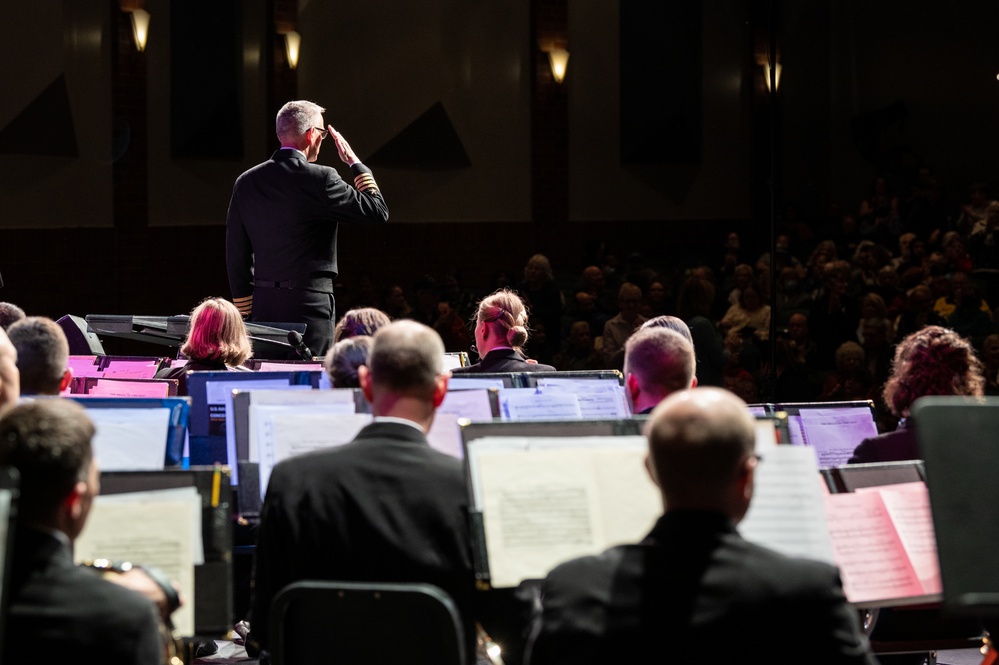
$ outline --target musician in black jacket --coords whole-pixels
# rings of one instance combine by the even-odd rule
[[[501,289],[483,299],[478,305],[475,327],[475,349],[481,358],[477,364],[452,370],[456,374],[464,373],[507,372],[555,372],[554,366],[528,361],[522,353],[522,347],[527,343],[529,334],[527,328],[528,314],[524,303],[516,293],[507,289]]]

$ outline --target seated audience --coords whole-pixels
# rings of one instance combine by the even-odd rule
[[[883,390],[885,402],[899,422],[897,430],[875,437],[866,439],[858,445],[848,463],[863,463],[911,460],[919,458],[915,433],[908,425],[909,408],[917,398],[929,395],[960,395],[979,396],[983,394],[984,382],[981,363],[970,344],[954,332],[938,326],[928,326],[904,338],[897,347],[890,377]]]
[[[694,350],[690,341],[678,332],[665,327],[650,327],[641,329],[627,340],[624,367],[626,389],[634,414],[648,414],[664,399],[672,393],[694,387],[697,382],[695,377],[696,361]]]
[[[983,373],[985,381],[985,386],[984,391],[986,395],[994,396],[999,395],[999,334],[994,334],[986,337],[981,346],[981,357],[983,364]]]
[[[385,313],[377,309],[368,307],[349,309],[337,323],[334,330],[333,340],[334,344],[344,339],[360,336],[371,336],[380,328],[392,321]]]
[[[55,321],[44,317],[28,317],[12,325],[6,333],[17,351],[17,365],[20,376],[20,389],[22,395],[58,395],[69,386],[73,374],[68,368],[69,345],[63,330]]]
[[[730,357],[730,353],[724,349],[721,337],[712,321],[708,318],[715,293],[713,285],[705,279],[691,276],[682,286],[678,295],[677,314],[689,327],[697,359],[697,374],[698,385],[708,385],[721,386],[723,381],[723,370]]]
[[[594,340],[590,328],[590,324],[586,321],[577,321],[571,324],[569,337],[563,350],[554,356],[553,365],[557,370],[564,371],[598,370],[603,368],[603,360],[601,355],[595,348]]]
[[[844,598],[837,569],[827,564],[785,556],[743,540],[735,526],[749,509],[758,457],[754,454],[755,424],[743,401],[720,389],[698,388],[671,395],[656,408],[644,430],[650,444],[646,467],[661,492],[664,512],[646,539],[636,544],[617,546],[598,556],[583,557],[560,565],[549,573],[542,586],[542,609],[528,653],[531,665],[654,662],[654,653],[669,662],[720,665],[735,662],[786,664],[876,663],[858,624],[858,613]]]
[[[214,297],[205,300],[192,311],[187,337],[180,350],[181,354],[189,360],[183,366],[162,368],[155,378],[179,379],[178,395],[186,395],[186,374],[191,371],[211,371],[242,370],[241,366],[252,354],[252,345],[242,318],[234,304],[222,298]]]
[[[480,357],[480,361],[474,365],[454,369],[452,373],[520,372],[556,371],[554,366],[528,362],[520,350],[528,341],[527,323],[528,319],[527,311],[522,301],[513,291],[502,289],[485,298],[479,303],[474,330],[475,348]]]
[[[4,302],[0,302],[0,329],[7,330],[13,324],[25,318],[26,315],[23,309],[12,303]]]
[[[426,582],[440,587],[453,598],[461,613],[468,642],[474,640],[471,605],[474,583],[466,508],[468,496],[462,462],[430,447],[425,436],[447,391],[448,373],[442,370],[443,343],[432,329],[408,320],[387,325],[374,335],[368,364],[359,368],[360,385],[373,410],[374,422],[363,428],[352,443],[287,459],[273,469],[263,507],[257,544],[251,622],[251,644],[267,649],[271,619],[269,612],[274,595],[289,583],[304,579],[379,582]]]
[[[547,257],[541,254],[534,254],[524,266],[523,280],[517,289],[530,310],[532,318],[538,319],[551,337],[548,341],[549,356],[559,349],[557,332],[561,330],[561,318],[564,305],[561,292],[556,283],[550,261]]]
[[[601,350],[604,357],[605,367],[612,369],[622,369],[624,358],[624,345],[626,341],[646,320],[640,313],[642,302],[642,292],[638,286],[628,282],[624,282],[619,289],[618,298],[619,313],[605,323],[603,331],[603,338]]]
[[[771,310],[770,306],[764,303],[759,290],[754,284],[750,283],[742,287],[739,291],[738,304],[731,305],[719,324],[720,331],[726,335],[726,347],[731,348],[740,347],[744,329],[750,329],[755,337],[761,341],[766,341],[769,337]]]
[[[99,492],[99,474],[90,443],[96,430],[80,405],[68,400],[40,400],[14,406],[0,416],[0,464],[17,468],[21,482],[2,659],[6,665],[18,665],[41,662],[90,664],[155,665],[166,660],[155,604],[137,592],[103,579],[94,571],[73,564],[72,543],[82,531],[94,498]]]
[[[327,353],[324,362],[324,367],[331,380],[333,388],[359,388],[358,368],[366,363],[371,345],[371,336],[361,335],[361,336],[345,338],[335,343]]]
[[[872,378],[868,371],[864,349],[858,343],[852,342],[845,342],[836,350],[835,357],[836,370],[828,376],[818,397],[819,401],[844,401],[868,399],[872,384]]]

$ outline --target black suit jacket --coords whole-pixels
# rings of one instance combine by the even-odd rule
[[[6,665],[33,665],[44,662],[102,665],[154,665],[163,659],[163,642],[159,635],[158,618],[153,604],[141,595],[100,578],[95,572],[74,566],[69,548],[54,536],[28,528],[21,528],[16,531],[12,568],[9,607],[4,638],[2,662]]]
[[[512,349],[495,349],[490,351],[477,364],[452,370],[453,374],[472,373],[525,372],[551,372],[556,371],[553,366],[539,363],[528,363],[522,354]]]
[[[283,149],[275,152],[269,160],[246,171],[235,182],[227,216],[227,268],[233,297],[239,299],[252,294],[253,279],[275,282],[296,281],[296,287],[330,292],[337,272],[336,240],[339,222],[378,223],[388,221],[388,208],[367,167],[359,163],[352,167],[358,190],[343,181],[336,170],[327,166],[308,162],[304,154],[296,150]]]
[[[546,577],[542,592],[543,609],[529,656],[531,665],[653,662],[798,664],[803,663],[876,663],[858,627],[857,612],[845,601],[837,569],[824,563],[786,557],[741,539],[728,517],[715,513],[686,512],[663,515],[647,538],[638,544],[615,547],[598,556],[580,558],[558,566]]]
[[[266,649],[270,603],[277,592],[289,583],[305,579],[381,582],[424,582],[437,585],[452,596],[463,616],[467,641],[472,642],[474,579],[467,523],[467,489],[461,462],[431,448],[422,432],[403,423],[375,422],[363,428],[354,441],[346,445],[285,460],[273,469],[262,510],[256,555],[251,625],[254,640]]]
[[[858,445],[848,462],[849,464],[886,462],[916,460],[920,458],[915,431],[903,423],[896,431],[865,439]]]

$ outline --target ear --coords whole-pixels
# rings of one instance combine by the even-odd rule
[[[439,375],[436,379],[433,396],[433,404],[435,409],[441,405],[446,396],[447,390],[448,382],[452,372],[448,371]]]
[[[691,383],[690,387],[691,389],[696,388],[698,384],[696,375],[691,379]]]
[[[638,397],[640,393],[640,388],[636,376],[629,372],[626,378],[626,387],[633,403],[637,402]]]
[[[369,403],[373,403],[372,381],[369,368],[365,365],[360,365],[358,368],[358,377],[359,385],[365,398]]]
[[[758,458],[751,456],[746,459],[741,473],[740,474],[738,483],[740,496],[747,502],[753,497],[755,472],[758,462]]]
[[[658,487],[661,487],[660,483],[655,470],[655,467],[652,461],[651,456],[647,453],[644,460],[645,468],[654,484]]]
[[[71,369],[67,368],[64,373],[60,381],[59,388],[60,393],[67,389],[72,379],[73,375]]]
[[[71,492],[63,502],[63,506],[70,518],[75,521],[80,519],[84,509],[82,500],[87,491],[87,484],[83,481],[78,481],[74,486]]]

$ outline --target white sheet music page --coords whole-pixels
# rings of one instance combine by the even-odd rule
[[[274,466],[284,459],[314,451],[346,444],[353,440],[359,431],[372,420],[371,414],[337,413],[319,413],[302,408],[284,407],[261,407],[259,416],[261,424],[259,434],[260,451],[259,470],[261,499],[265,499],[267,483]]]
[[[96,432],[93,441],[94,453],[103,471],[163,470],[165,466],[167,435],[170,425],[171,410],[167,408],[151,408],[147,409],[129,408],[114,409],[92,408],[87,410],[87,414],[95,424]]]
[[[194,605],[195,595],[194,578],[195,552],[199,550],[203,561],[203,547],[200,539],[201,529],[201,500],[195,488],[96,497],[84,530],[74,543],[74,556],[77,562],[102,558],[156,567],[177,583],[186,603],[172,615],[175,627],[182,636],[194,635]]]
[[[475,440],[470,447],[470,465],[476,502],[482,511],[491,582],[495,587],[512,587],[524,579],[541,578],[556,565],[571,558],[600,552],[614,544],[638,541],[646,535],[662,511],[661,500],[644,467],[646,444],[643,437],[554,437],[550,438],[490,437]]]
[[[259,413],[261,407],[306,407],[313,411],[331,413],[354,413],[356,409],[353,390],[347,389],[312,390],[306,385],[303,390],[252,390],[248,411],[249,425],[249,448],[248,455],[249,461],[255,462],[259,460],[259,441],[258,430],[260,426],[260,418],[253,415]],[[274,413],[275,409],[266,413]]]
[[[821,480],[814,451],[806,447],[779,445],[766,451],[756,469],[754,493],[748,513],[738,527],[739,532],[748,540],[791,556],[801,556],[834,564],[834,555],[826,518]]]
[[[581,419],[582,416],[578,399],[573,392],[544,392],[536,388],[506,388],[499,391],[501,417],[510,420],[541,420],[564,419]]]

